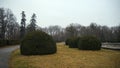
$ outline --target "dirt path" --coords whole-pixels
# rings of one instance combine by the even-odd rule
[[[0,48],[0,68],[8,68],[8,62],[10,57],[10,53],[14,50],[20,47],[18,46],[9,46],[11,47]]]

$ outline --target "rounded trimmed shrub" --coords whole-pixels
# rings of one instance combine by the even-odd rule
[[[49,54],[56,53],[57,50],[55,41],[54,41],[52,37],[44,32],[40,31],[35,31],[31,32],[25,35],[25,36],[21,42],[20,51],[21,49],[21,54],[24,55],[38,55]]]
[[[101,48],[101,44],[100,40],[95,37],[91,36],[84,36],[80,38],[78,44],[78,48],[82,50],[100,50]]]

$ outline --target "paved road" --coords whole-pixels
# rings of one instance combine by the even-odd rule
[[[9,46],[11,47],[0,48],[0,68],[8,68],[8,60],[9,62],[11,52],[16,49],[20,47],[18,46]]]

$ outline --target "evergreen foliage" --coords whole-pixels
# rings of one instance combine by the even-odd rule
[[[56,53],[57,48],[56,50],[56,44],[51,36],[50,36],[44,32],[40,31],[34,31],[32,32],[31,32],[25,35],[25,36],[21,42],[20,51],[21,49],[21,54],[26,55],[36,55],[49,54]]]

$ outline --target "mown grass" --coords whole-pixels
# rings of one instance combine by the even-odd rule
[[[103,49],[99,51],[91,51],[79,50],[76,48],[68,48],[68,46],[66,46],[62,43],[58,43],[57,45],[57,49],[58,49],[56,54],[46,55],[28,56],[24,56],[20,54],[20,50],[19,49],[13,52],[11,56],[10,65],[9,63],[10,68],[120,68],[120,51],[116,51],[112,50]]]

